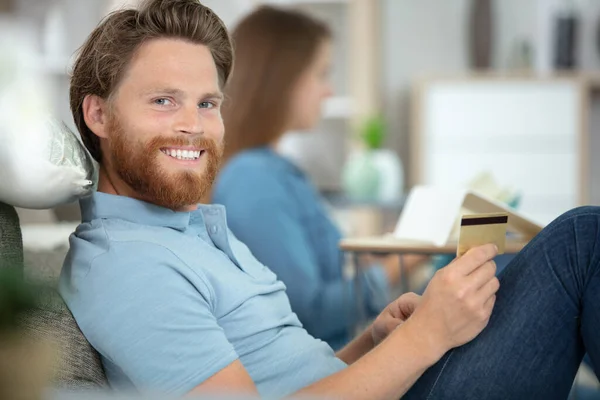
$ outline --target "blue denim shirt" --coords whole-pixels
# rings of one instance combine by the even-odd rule
[[[353,282],[343,278],[344,255],[339,249],[340,231],[329,218],[317,192],[304,173],[296,166],[269,148],[258,148],[241,153],[230,160],[220,173],[213,192],[213,202],[225,205],[228,213],[228,224],[235,235],[248,246],[257,259],[270,268],[285,283],[292,307],[309,333],[328,342],[334,348],[339,348],[349,340],[349,328],[356,322],[359,315],[357,299]],[[370,315],[376,315],[389,301],[389,289],[382,267],[374,266],[359,274],[364,300],[363,306]]]

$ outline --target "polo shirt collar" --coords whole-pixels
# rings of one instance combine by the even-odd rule
[[[179,230],[184,230],[190,225],[191,215],[197,212],[180,212],[129,197],[109,194],[101,192],[94,192],[93,194],[84,198],[80,199],[80,204],[83,222],[90,222],[97,219],[119,219],[145,225],[165,227],[173,228]]]

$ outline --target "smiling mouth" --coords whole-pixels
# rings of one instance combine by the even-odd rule
[[[176,159],[181,160],[191,161],[199,159],[205,152],[205,150],[190,150],[174,149],[164,148],[160,150],[166,155]]]

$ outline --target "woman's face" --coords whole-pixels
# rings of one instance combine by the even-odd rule
[[[332,94],[332,89],[329,74],[331,62],[332,43],[327,39],[320,44],[311,63],[300,77],[292,94],[289,130],[295,131],[304,130],[309,130],[315,127],[319,121],[321,114],[321,109],[323,101]]]

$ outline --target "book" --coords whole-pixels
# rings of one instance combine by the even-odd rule
[[[413,188],[410,192],[394,231],[394,237],[401,240],[419,242],[437,246],[443,246],[457,241],[461,217],[466,214],[505,213],[508,215],[507,231],[519,236],[524,240],[530,240],[542,230],[543,226],[527,216],[513,209],[474,190],[462,189],[455,190],[426,185],[421,185]]]

